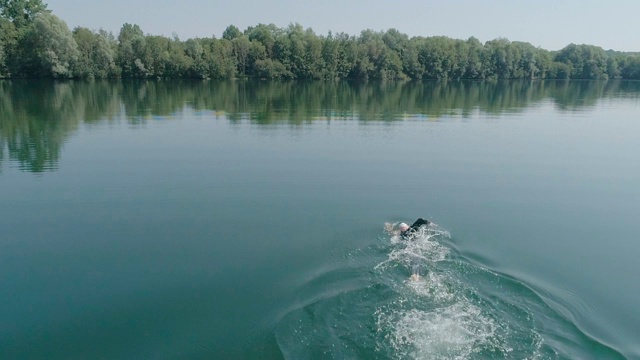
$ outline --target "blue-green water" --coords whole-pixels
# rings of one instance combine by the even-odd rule
[[[2,82],[0,117],[0,359],[225,359],[248,358],[479,359],[640,359],[640,289],[638,285],[640,248],[640,82],[377,83],[165,82]],[[424,238],[407,244],[382,231],[384,222],[412,221],[421,216],[434,221]],[[408,281],[414,270],[423,275],[420,281]]]

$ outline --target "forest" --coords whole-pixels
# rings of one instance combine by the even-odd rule
[[[227,26],[220,38],[194,38],[183,41],[178,38],[145,34],[138,25],[125,23],[116,37],[112,32],[78,27],[70,30],[64,21],[53,14],[41,0],[0,0],[0,78],[49,78],[62,79],[121,78],[152,79],[167,78],[218,79],[251,78],[260,79],[367,79],[390,80],[413,79],[437,80],[456,79],[485,80],[520,79],[640,79],[640,53],[624,53],[584,44],[570,44],[557,51],[549,51],[527,43],[499,38],[482,43],[474,37],[464,40],[441,36],[411,37],[395,29],[383,31],[364,30],[357,36],[343,33],[319,35],[297,23],[281,28],[273,24],[257,24],[242,31],[234,25]]]

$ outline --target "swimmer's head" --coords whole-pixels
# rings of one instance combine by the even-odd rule
[[[399,228],[401,231],[405,231],[409,229],[409,227],[406,223],[402,222],[399,224]]]

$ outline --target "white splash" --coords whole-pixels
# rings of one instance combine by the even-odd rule
[[[471,304],[463,302],[459,302],[450,306],[429,311],[414,309],[387,314],[379,313],[378,322],[378,329],[392,329],[387,338],[399,358],[429,359],[468,359],[475,352],[484,345],[491,345],[496,326],[493,320],[482,315],[479,308]]]
[[[481,309],[464,296],[464,286],[445,272],[438,271],[436,264],[446,260],[451,250],[439,242],[439,238],[450,238],[449,233],[431,225],[416,239],[409,241],[403,240],[398,236],[392,235],[390,239],[394,246],[386,260],[378,264],[375,269],[382,271],[397,267],[404,268],[407,273],[407,279],[403,281],[406,291],[401,291],[400,298],[394,302],[376,309],[378,333],[383,334],[385,343],[393,348],[393,357],[420,359],[466,359],[473,358],[473,354],[483,350],[501,348],[496,330],[498,326],[493,319],[482,313]],[[509,352],[505,348],[502,353]]]
[[[387,260],[376,265],[374,269],[384,269],[389,266],[394,266],[401,265],[410,269],[418,263],[433,262],[441,261],[445,260],[449,252],[448,248],[435,241],[437,237],[445,237],[450,235],[446,232],[438,230],[433,224],[428,227],[422,227],[420,235],[409,241],[403,240],[396,234],[392,234],[390,239],[393,244],[397,245],[401,245],[390,252]]]
[[[454,286],[448,282],[451,282],[446,276],[432,272],[426,272],[428,274],[420,276],[420,279],[416,281],[411,279],[406,281],[408,287],[414,291],[418,295],[437,303],[441,303],[453,301],[456,295]]]

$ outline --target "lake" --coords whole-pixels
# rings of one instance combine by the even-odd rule
[[[608,81],[416,82],[356,82],[172,81],[68,82],[38,81],[0,81],[0,299],[0,358],[7,359],[346,359],[525,359],[640,359],[640,265],[640,82]],[[384,231],[384,223],[412,222],[419,216],[433,221],[421,238],[406,242]]]

